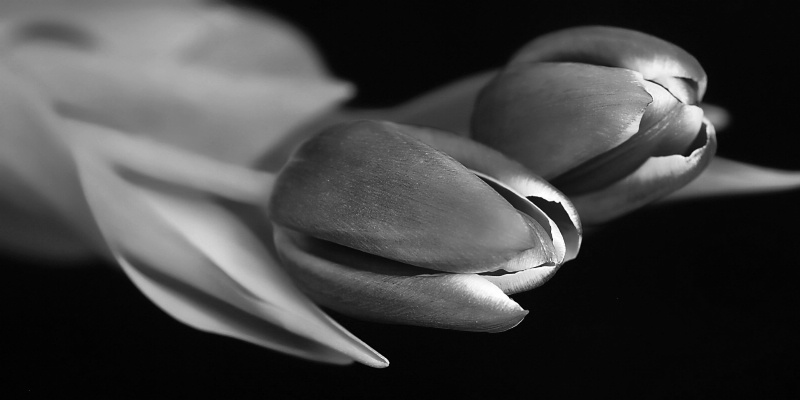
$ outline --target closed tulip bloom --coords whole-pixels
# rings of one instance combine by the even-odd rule
[[[675,191],[697,177],[709,163],[716,149],[715,131],[698,104],[706,90],[707,80],[705,73],[695,58],[675,45],[640,32],[610,27],[583,27],[556,32],[539,38],[522,48],[509,63],[479,94],[472,117],[472,137],[507,154],[554,184],[573,200],[583,221],[590,224],[607,221]]]
[[[346,314],[377,321],[476,331],[502,331],[517,325],[527,312],[505,295],[534,288],[548,279],[562,263],[576,256],[580,240],[580,225],[569,201],[545,182],[495,151],[459,136],[436,130],[376,121],[360,121],[335,125],[303,144],[280,173],[270,204],[270,215],[276,226],[276,248],[292,274],[313,300]],[[547,213],[534,202],[545,205]]]

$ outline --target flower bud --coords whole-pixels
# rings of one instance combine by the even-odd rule
[[[375,121],[359,121],[333,126],[302,145],[279,174],[268,211],[275,225],[276,247],[286,266],[313,300],[340,312],[369,320],[478,331],[503,331],[518,324],[527,312],[505,294],[529,289],[543,283],[563,262],[575,256],[580,242],[580,227],[570,202],[547,184],[501,154],[469,140],[442,131]],[[544,205],[540,209],[528,196]],[[468,169],[485,167],[476,172]]]
[[[472,118],[472,133],[474,138],[510,156],[551,182],[573,200],[584,222],[597,223],[616,217],[676,190],[696,177],[709,162],[716,149],[715,132],[698,105],[705,91],[707,79],[702,67],[691,55],[673,44],[639,32],[610,27],[583,27],[556,32],[539,38],[522,48],[506,67],[480,94]]]

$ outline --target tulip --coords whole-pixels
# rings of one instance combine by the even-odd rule
[[[396,150],[406,164],[404,185],[415,190],[378,192],[384,212],[391,218],[359,219],[362,228],[383,223],[370,248],[344,249],[354,238],[329,242],[306,227],[353,224],[353,219],[335,219],[329,203],[309,189],[295,161],[277,179],[261,160],[288,138],[340,116],[328,112],[351,94],[350,85],[330,78],[304,38],[283,23],[266,16],[249,16],[229,7],[201,5],[193,2],[120,2],[90,1],[81,3],[41,2],[5,3],[0,28],[0,211],[3,248],[67,263],[98,254],[114,262],[149,299],[174,318],[200,330],[226,335],[299,357],[338,364],[356,361],[375,367],[386,367],[389,361],[330,318],[311,300],[366,319],[479,331],[501,331],[515,326],[527,312],[507,296],[543,284],[563,263],[575,257],[580,243],[580,226],[570,202],[548,184],[495,151],[465,139],[432,130],[371,122],[388,140],[401,138]],[[314,162],[306,164],[347,180],[368,172],[377,183],[396,175],[399,167],[357,171],[346,162],[331,170]],[[374,155],[383,145],[350,140],[349,145],[332,152],[341,156]],[[392,230],[405,233],[406,242],[384,235]],[[265,210],[278,222],[274,231]],[[356,204],[363,193],[349,194]]]
[[[376,121],[357,121],[333,126],[302,145],[279,174],[270,204],[270,214],[276,227],[276,249],[306,292],[317,302],[342,313],[370,320],[464,330],[496,332],[511,329],[528,313],[506,295],[540,286],[566,261],[575,257],[580,243],[580,224],[568,200],[539,178],[497,152],[462,137],[436,130]]]
[[[554,184],[574,201],[584,223],[593,224],[607,221],[659,198],[685,185],[700,174],[710,161],[716,149],[715,131],[698,105],[706,89],[706,74],[696,59],[677,46],[640,32],[608,27],[585,27],[563,30],[540,37],[522,48],[509,63],[482,91],[477,100],[472,118],[472,137],[509,155]]]

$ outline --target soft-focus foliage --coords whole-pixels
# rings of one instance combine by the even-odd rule
[[[5,215],[13,216],[12,224],[2,224],[4,245],[36,255],[62,258],[95,252],[112,257],[147,296],[173,317],[196,328],[234,337],[305,358],[336,363],[358,362],[383,367],[388,362],[321,312],[294,285],[270,253],[269,222],[261,216],[264,229],[257,235],[221,199],[258,211],[270,194],[273,176],[247,166],[294,130],[321,115],[350,94],[350,85],[330,79],[307,41],[289,26],[270,17],[246,14],[232,8],[191,2],[49,1],[4,3],[0,23],[0,181]]]

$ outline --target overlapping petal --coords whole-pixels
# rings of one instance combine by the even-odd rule
[[[231,212],[214,200],[210,193],[192,182],[202,182],[201,178],[189,179],[189,185],[166,180],[163,175],[140,170],[117,152],[108,150],[137,139],[125,138],[122,133],[80,122],[64,124],[79,171],[81,184],[94,216],[115,258],[133,281],[151,300],[175,318],[196,328],[234,337],[291,354],[316,360],[341,363],[353,359],[372,366],[387,366],[386,360],[334,322],[297,290],[264,244]],[[163,147],[162,151],[180,160],[186,174],[199,174],[212,169],[202,164],[208,162],[217,167],[217,162],[182,155],[180,151]],[[248,187],[265,187],[259,181],[270,176],[254,172],[248,176]],[[230,166],[228,179],[241,179],[249,174]],[[148,151],[150,146],[125,145],[126,152]],[[162,158],[150,159],[155,164]]]
[[[249,16],[226,7],[200,5],[194,2],[79,2],[4,2],[0,30],[0,177],[4,222],[1,238],[17,249],[56,256],[87,253],[86,246],[72,248],[77,243],[89,243],[92,251],[110,255],[149,298],[175,318],[199,329],[234,337],[287,353],[324,362],[347,363],[355,360],[378,368],[389,362],[322,313],[306,296],[299,292],[271,254],[270,224],[260,210],[272,190],[272,175],[243,167],[299,126],[320,115],[351,94],[350,85],[327,78],[320,62],[303,37],[278,20]],[[262,217],[261,229],[246,224],[225,202],[233,202]],[[262,52],[252,52],[240,46],[263,41]]]

